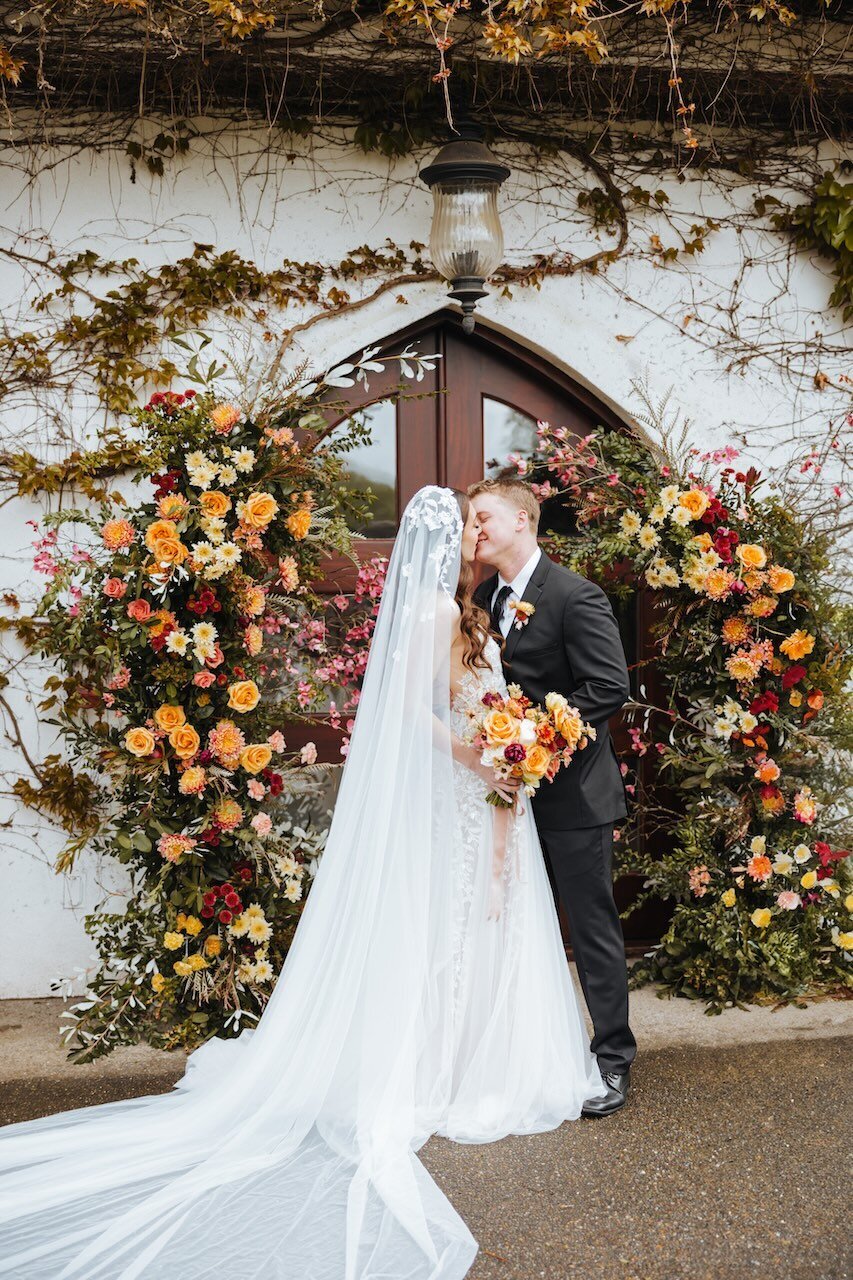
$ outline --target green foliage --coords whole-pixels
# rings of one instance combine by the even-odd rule
[[[836,282],[830,297],[830,305],[841,309],[845,322],[853,316],[853,182],[841,182],[833,174],[826,174],[815,187],[811,201],[792,210],[774,214],[771,219],[777,228],[790,231],[800,247],[816,251],[832,262]],[[848,161],[841,166],[840,172],[849,173],[853,165]]]

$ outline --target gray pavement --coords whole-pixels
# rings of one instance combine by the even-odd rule
[[[553,1132],[485,1145],[461,1145],[433,1137],[419,1154],[481,1243],[469,1280],[758,1280],[851,1280],[850,1197],[851,1047],[853,1043],[853,1000],[815,1000],[777,1008],[752,1006],[709,1018],[698,1001],[657,998],[657,989],[649,987],[630,993],[631,1024],[638,1042],[628,1105],[612,1116],[566,1123]],[[68,1065],[56,1032],[61,1000],[0,1001],[0,1123],[123,1097],[168,1090],[183,1071],[184,1056],[136,1046],[84,1067]]]

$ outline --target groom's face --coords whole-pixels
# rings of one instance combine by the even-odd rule
[[[529,528],[529,520],[525,511],[517,509],[503,497],[494,493],[477,494],[471,501],[475,505],[481,528],[476,551],[476,561],[491,565],[498,563],[506,553],[515,546]]]

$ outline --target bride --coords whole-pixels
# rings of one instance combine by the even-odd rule
[[[498,646],[471,596],[472,564],[479,530],[473,506],[456,490],[426,485],[408,503],[391,556],[356,718],[325,852],[277,985],[259,1024],[232,1040],[213,1038],[188,1057],[185,1074],[171,1093],[84,1108],[8,1127],[0,1133],[0,1274],[35,1280],[80,1277],[236,1277],[245,1280],[459,1280],[477,1255],[477,1241],[415,1155],[432,1133],[469,1144],[547,1130],[579,1116],[584,1100],[606,1094],[577,1003],[530,805],[498,810],[484,801],[497,779],[464,738],[467,711],[487,689],[506,692]]]

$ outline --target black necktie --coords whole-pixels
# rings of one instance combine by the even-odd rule
[[[505,601],[512,593],[512,588],[509,586],[502,586],[498,592],[493,604],[491,611],[491,626],[493,631],[499,635],[502,635],[500,623],[503,613]]]

